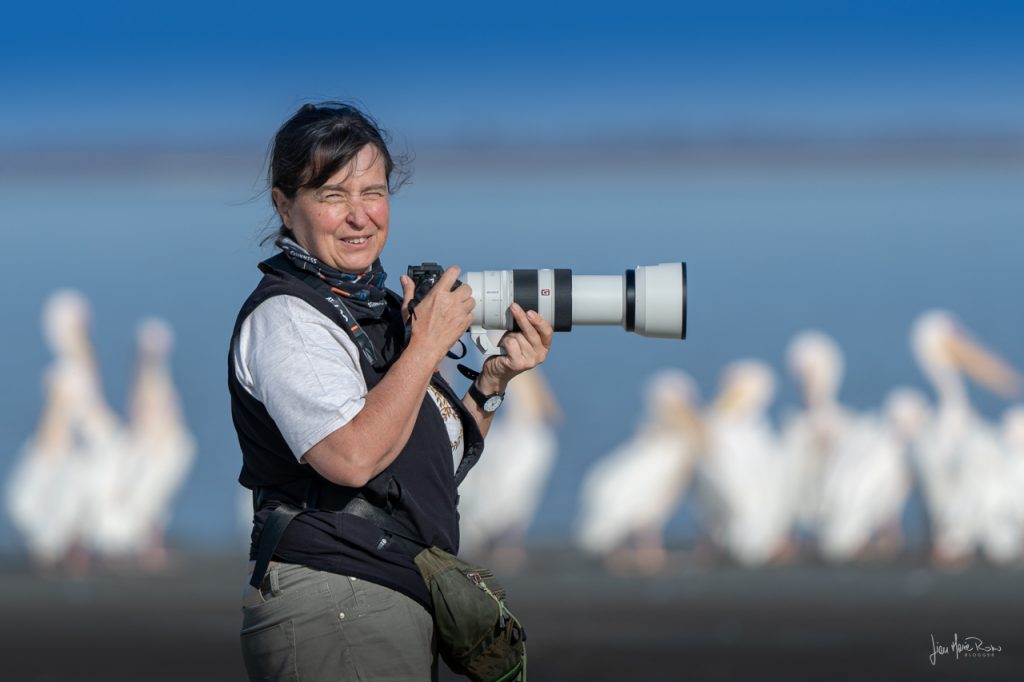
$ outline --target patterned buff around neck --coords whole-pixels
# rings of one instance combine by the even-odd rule
[[[290,237],[282,236],[275,241],[275,245],[279,247],[294,266],[316,275],[344,300],[346,306],[352,310],[356,317],[362,319],[369,318],[378,319],[386,309],[384,283],[387,276],[379,259],[375,260],[369,271],[358,275],[343,273],[321,262]]]

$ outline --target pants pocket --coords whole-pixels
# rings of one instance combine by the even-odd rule
[[[254,682],[299,682],[296,664],[294,627],[292,620],[256,629],[241,631],[241,645],[244,662],[249,679]]]

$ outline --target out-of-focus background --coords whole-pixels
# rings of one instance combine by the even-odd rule
[[[541,436],[533,472],[486,472],[513,489],[519,527],[467,529],[474,551],[509,572],[514,594],[533,621],[535,679],[794,679],[843,678],[843,669],[908,679],[1010,679],[1024,667],[1019,619],[1024,513],[1016,506],[1024,454],[1013,367],[1024,367],[1019,259],[1024,249],[1024,11],[1017,2],[631,3],[327,3],[19,4],[0,21],[0,189],[7,257],[0,274],[5,309],[0,358],[0,475],[7,501],[0,522],[1,593],[15,614],[0,630],[17,648],[11,680],[81,678],[242,679],[234,637],[247,536],[225,380],[227,345],[237,309],[258,279],[255,263],[273,253],[258,242],[275,224],[265,186],[265,156],[274,130],[304,102],[338,98],[364,106],[391,134],[393,150],[411,157],[412,178],[392,199],[392,237],[383,257],[393,288],[408,264],[432,260],[468,270],[567,267],[579,274],[617,274],[637,265],[686,260],[690,279],[687,341],[645,339],[614,328],[583,328],[558,336],[543,375],[562,417]],[[33,561],[26,527],[84,484],[84,474],[41,495],[17,493],[47,474],[25,472],[55,398],[53,329],[86,310],[101,390],[102,429],[138,422],[137,401],[179,406],[177,465],[165,467],[156,541],[148,532],[110,528],[111,554],[82,541]],[[826,423],[857,424],[861,452],[883,451],[875,478],[844,474],[861,469],[808,412],[792,341],[812,328],[832,339]],[[1003,361],[985,360],[966,393],[926,373],[925,327],[983,345]],[[139,389],[137,323],[153,316],[142,343],[158,364],[154,389]],[[958,411],[978,446],[934,442],[949,410]],[[759,360],[741,366],[749,400],[721,396],[739,358]],[[656,451],[638,475],[612,465],[649,446]],[[974,651],[932,656],[936,646],[974,636]],[[622,508],[606,535],[587,516]],[[670,403],[663,431],[649,412],[661,399]],[[751,409],[738,427],[728,421],[737,400]],[[773,527],[742,529],[741,509]],[[79,405],[81,380],[71,377],[64,397]],[[944,376],[969,370],[947,358]],[[824,550],[829,522],[841,538]],[[602,498],[602,464],[614,498]],[[647,520],[626,519],[636,507],[647,507]]]

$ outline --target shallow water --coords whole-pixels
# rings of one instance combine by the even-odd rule
[[[430,260],[474,270],[520,267],[569,267],[579,274],[616,274],[638,264],[685,260],[689,271],[689,338],[685,342],[645,339],[610,328],[584,328],[558,337],[546,370],[564,411],[560,458],[533,530],[535,539],[558,537],[570,527],[582,474],[594,460],[630,434],[641,415],[643,382],[658,368],[674,365],[692,373],[708,399],[723,365],[743,355],[767,359],[781,374],[775,416],[797,401],[793,383],[781,373],[785,344],[797,330],[814,326],[835,335],[847,355],[842,400],[859,409],[873,409],[894,384],[925,386],[909,352],[907,334],[913,318],[928,307],[948,307],[980,338],[1018,367],[1024,366],[1024,318],[1019,309],[1019,258],[1024,246],[1024,165],[1010,163],[730,165],[610,164],[587,168],[522,164],[514,170],[433,165],[423,158],[415,177],[394,199],[391,241],[383,257],[394,287],[407,264]],[[257,279],[258,237],[270,217],[265,196],[253,199],[259,172],[243,166],[128,175],[107,173],[7,178],[0,188],[8,257],[1,275],[6,330],[0,342],[1,477],[5,475],[19,446],[35,426],[41,400],[40,377],[49,357],[39,330],[39,306],[56,287],[75,286],[94,302],[94,334],[109,399],[121,410],[130,377],[133,325],[144,315],[166,316],[178,333],[173,369],[200,452],[170,529],[177,541],[200,545],[242,545],[234,507],[239,454],[230,422],[225,381],[226,347],[237,308]],[[973,397],[984,415],[995,419],[1008,403],[975,389]],[[0,520],[0,548],[17,544],[6,520]],[[685,519],[673,527],[684,533]]]

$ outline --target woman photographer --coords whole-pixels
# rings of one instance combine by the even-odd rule
[[[229,374],[232,414],[244,459],[239,482],[253,490],[255,510],[251,553],[256,572],[243,600],[242,650],[250,679],[436,680],[437,666],[429,594],[408,552],[369,519],[339,511],[358,496],[415,530],[427,542],[454,553],[458,550],[457,485],[479,455],[494,412],[483,409],[488,398],[502,394],[510,378],[543,362],[551,345],[552,329],[538,314],[512,306],[519,331],[506,333],[500,344],[507,354],[488,359],[466,396],[457,397],[436,371],[446,353],[470,326],[474,302],[468,285],[454,286],[460,269],[449,267],[434,287],[408,312],[416,289],[408,276],[401,277],[402,296],[383,288],[386,275],[379,258],[389,235],[389,201],[396,167],[381,131],[369,116],[346,104],[304,105],[275,135],[269,170],[272,199],[281,223],[276,242],[281,252],[259,265],[265,276],[240,309],[230,344]]]

